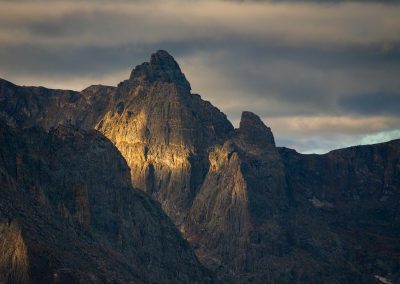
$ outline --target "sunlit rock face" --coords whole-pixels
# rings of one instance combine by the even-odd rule
[[[134,186],[152,195],[162,206],[193,247],[203,264],[215,272],[223,283],[374,283],[380,278],[395,283],[400,281],[398,258],[400,254],[400,217],[398,208],[400,197],[400,147],[399,140],[377,145],[356,147],[334,151],[325,155],[302,155],[290,149],[276,147],[271,129],[264,124],[258,116],[250,112],[243,112],[239,128],[235,129],[220,111],[190,91],[190,86],[175,60],[164,50],[152,55],[150,62],[144,63],[133,69],[129,78],[116,87],[92,86],[80,92],[16,86],[0,79],[0,114],[8,123],[19,127],[40,126],[48,130],[61,124],[87,129],[97,129],[116,146],[129,167],[118,168],[109,165],[107,151],[99,151],[99,158],[87,160],[85,166],[107,164],[109,178],[97,180],[92,174],[90,181],[100,188],[118,178],[115,172],[121,171]],[[95,190],[87,184],[77,183],[70,187],[69,203],[59,207],[57,212],[74,224],[93,230],[94,217],[90,198]],[[155,216],[143,219],[126,228],[125,235],[142,236],[135,226],[141,227],[151,219],[145,238],[153,239],[153,235],[159,236],[160,213],[157,208]],[[141,193],[143,198],[135,203],[136,199],[122,195],[117,200],[124,199],[135,208],[154,208],[146,193]],[[97,150],[81,139],[75,146],[80,154]],[[127,243],[142,244],[143,238],[125,236]],[[156,237],[158,244],[150,252],[163,251],[162,238]],[[194,271],[178,273],[186,277],[202,277]],[[109,191],[99,190],[114,201],[113,192],[118,190],[113,187]],[[47,195],[37,194],[38,200],[46,205]],[[46,180],[48,176],[35,176],[32,180]],[[113,208],[129,206],[120,201]],[[113,212],[117,216],[129,214],[124,211]],[[4,161],[13,160],[4,151]],[[11,184],[16,183],[7,175],[5,180]],[[29,255],[29,238],[24,238]],[[167,266],[166,271],[174,271],[175,266]],[[114,187],[129,187],[124,182]],[[79,146],[80,142],[87,146],[84,151]],[[169,236],[162,236],[168,240],[178,240]],[[99,220],[111,218],[98,215]],[[138,249],[141,256],[149,256]],[[108,210],[109,203],[101,204]],[[165,257],[177,258],[172,254]],[[114,265],[111,259],[107,264]]]
[[[189,237],[198,249],[198,254],[202,260],[216,270],[223,263],[229,271],[225,271],[220,275],[231,275],[224,281],[248,281],[246,273],[256,274],[258,270],[257,262],[261,261],[262,255],[274,253],[272,248],[281,237],[283,243],[285,238],[282,233],[280,221],[287,207],[284,169],[270,129],[264,125],[258,116],[249,112],[243,112],[240,126],[234,135],[221,146],[210,152],[210,168],[203,184],[193,204],[191,211],[191,221]],[[265,270],[262,275],[258,275],[254,280],[259,281],[266,276],[269,271]]]
[[[177,224],[181,222],[184,212],[189,209],[208,169],[208,150],[214,145],[222,142],[232,133],[233,128],[226,116],[208,102],[204,101],[197,95],[190,93],[190,86],[175,60],[165,51],[160,51],[152,55],[150,62],[138,66],[133,70],[130,79],[119,84],[112,102],[112,107],[95,127],[115,144],[127,161],[131,169],[133,185],[151,194],[160,202],[167,213],[174,218]]]
[[[0,219],[0,250],[1,248],[0,257],[0,283],[14,283],[29,284],[29,263],[27,249],[20,229],[18,223],[9,219]]]
[[[214,145],[222,143],[233,131],[233,127],[224,114],[199,96],[190,92],[190,85],[173,57],[166,52],[161,50],[151,56],[151,60],[134,68],[129,79],[120,83],[116,88],[98,85],[89,87],[81,92],[45,89],[40,87],[20,87],[4,80],[0,81],[0,101],[1,115],[11,123],[25,127],[36,125],[49,129],[60,124],[70,124],[86,129],[96,128],[114,143],[127,161],[131,171],[133,185],[153,195],[162,205],[164,209],[178,224],[186,214],[208,170],[208,150]]]
[[[20,130],[0,122],[0,283],[198,283],[202,283],[210,281],[191,248],[158,204],[140,190],[134,190],[131,185],[129,168],[120,153],[111,142],[95,130],[87,131],[68,126],[59,126],[48,133],[39,128]]]

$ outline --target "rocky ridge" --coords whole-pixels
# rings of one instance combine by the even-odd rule
[[[399,280],[400,275],[397,257],[400,251],[398,210],[400,182],[400,150],[399,141],[340,150],[324,155],[300,155],[293,150],[276,147],[271,130],[253,113],[243,112],[239,129],[234,129],[223,113],[190,91],[190,85],[174,59],[165,50],[152,55],[151,60],[134,68],[129,79],[122,82],[116,87],[94,86],[80,93],[55,90],[39,91],[35,88],[18,87],[7,82],[0,82],[0,108],[2,116],[19,127],[36,125],[48,129],[59,124],[71,124],[85,129],[96,128],[116,146],[127,162],[133,185],[152,195],[162,206],[192,245],[203,264],[215,272],[221,281],[229,283],[375,283],[382,277],[394,283]],[[53,92],[51,101],[45,95]],[[62,114],[52,117],[53,112]]]
[[[201,266],[190,247],[158,204],[141,191],[132,189],[129,169],[124,159],[112,143],[95,130],[86,131],[70,126],[60,126],[47,132],[38,128],[19,130],[1,122],[0,135],[0,186],[0,248],[0,282],[8,283],[170,283],[207,282],[211,279],[205,269]]]

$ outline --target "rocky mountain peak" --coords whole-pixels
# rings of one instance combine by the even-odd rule
[[[151,83],[155,82],[172,83],[183,87],[187,90],[191,89],[190,85],[185,76],[182,72],[178,64],[172,56],[167,52],[163,50],[160,50],[155,53],[151,55],[150,62],[146,62],[137,66],[133,69],[131,73],[130,80],[134,80],[147,81]]]
[[[164,66],[171,67],[174,69],[179,69],[180,72],[180,70],[179,66],[175,60],[172,55],[170,55],[167,51],[163,50],[158,50],[158,51],[154,53],[151,55],[150,64],[155,65],[160,65]]]
[[[274,136],[270,128],[265,125],[260,118],[260,117],[253,113],[245,110],[242,114],[240,124],[238,131],[240,135],[247,143],[252,144],[257,144],[261,146],[275,146]]]
[[[398,208],[400,197],[400,140],[369,146],[361,146],[338,150],[322,155],[304,155],[292,150],[276,146],[271,130],[255,113],[243,112],[239,128],[234,130],[227,117],[209,102],[190,92],[190,86],[174,58],[164,51],[157,51],[150,59],[133,70],[130,78],[113,87],[94,85],[80,92],[18,86],[0,79],[0,232],[0,283],[24,283],[21,279],[4,280],[3,276],[32,276],[31,283],[129,283],[207,283],[207,278],[212,283],[375,283],[381,279],[389,283],[400,283],[398,259],[400,252],[400,216]],[[196,251],[197,258],[219,278],[215,282],[201,266],[192,251],[162,209],[169,215]],[[16,256],[12,253],[17,247],[20,252]],[[9,270],[9,263],[18,268]]]

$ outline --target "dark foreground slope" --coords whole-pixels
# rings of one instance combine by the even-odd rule
[[[400,141],[340,150],[324,155],[300,155],[293,150],[276,147],[271,130],[253,113],[243,112],[239,129],[234,129],[223,113],[197,95],[191,93],[190,85],[174,59],[164,50],[152,55],[150,61],[137,66],[128,78],[115,87],[93,86],[81,92],[76,92],[30,87],[21,87],[0,80],[0,114],[10,123],[20,127],[37,125],[46,129],[62,124],[71,124],[84,129],[96,128],[117,147],[129,166],[132,185],[148,193],[159,202],[193,247],[203,264],[217,273],[219,279],[227,283],[359,283],[399,282],[400,272],[400,222],[399,218],[400,186]]]
[[[0,283],[186,283],[193,282],[202,283],[206,281],[205,274],[191,249],[170,220],[162,211],[160,206],[140,191],[132,189],[129,172],[126,162],[112,143],[94,130],[88,132],[71,127],[61,126],[47,133],[38,128],[19,130],[1,123],[0,136]]]

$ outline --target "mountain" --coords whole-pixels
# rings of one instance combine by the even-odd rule
[[[113,97],[110,109],[95,127],[115,144],[127,161],[131,169],[132,179],[136,187],[140,188],[154,196],[162,205],[164,209],[178,224],[182,223],[185,212],[189,209],[209,167],[208,152],[211,147],[225,140],[234,129],[223,113],[209,103],[204,101],[197,95],[190,93],[190,86],[175,60],[165,51],[160,51],[152,55],[150,62],[138,66],[133,70],[129,79],[119,84]]]
[[[258,116],[250,112],[243,112],[239,128],[235,130],[223,113],[199,96],[191,93],[190,85],[173,57],[163,50],[152,55],[150,61],[135,67],[128,79],[113,87],[96,85],[79,92],[17,86],[7,81],[0,81],[0,115],[9,124],[18,129],[35,126],[49,130],[61,124],[91,132],[94,128],[116,146],[129,166],[132,186],[140,189],[156,199],[194,249],[201,263],[214,272],[219,281],[226,283],[372,283],[400,281],[400,267],[397,259],[400,254],[399,210],[400,170],[400,140],[380,144],[337,150],[324,155],[302,155],[293,150],[277,147],[271,129],[264,124]]]
[[[0,283],[173,283],[186,283],[190,282],[203,283],[209,281],[208,274],[198,261],[189,245],[181,236],[179,232],[158,204],[141,191],[132,188],[128,166],[115,146],[95,130],[86,131],[69,126],[59,126],[47,133],[41,128],[17,129],[1,122],[0,135],[0,248]]]
[[[84,129],[96,128],[114,143],[125,158],[131,170],[133,185],[151,194],[162,204],[165,211],[177,220],[182,212],[188,209],[208,169],[208,149],[217,143],[222,143],[234,129],[224,114],[207,102],[203,101],[198,94],[190,94],[190,86],[175,60],[166,51],[160,51],[152,55],[150,62],[139,65],[133,70],[129,79],[120,83],[117,88],[104,86],[92,86],[80,92],[67,91],[30,87],[26,88],[16,86],[6,81],[0,82],[0,108],[5,117],[16,125],[27,127],[36,125],[49,129],[58,125],[69,123]]]

